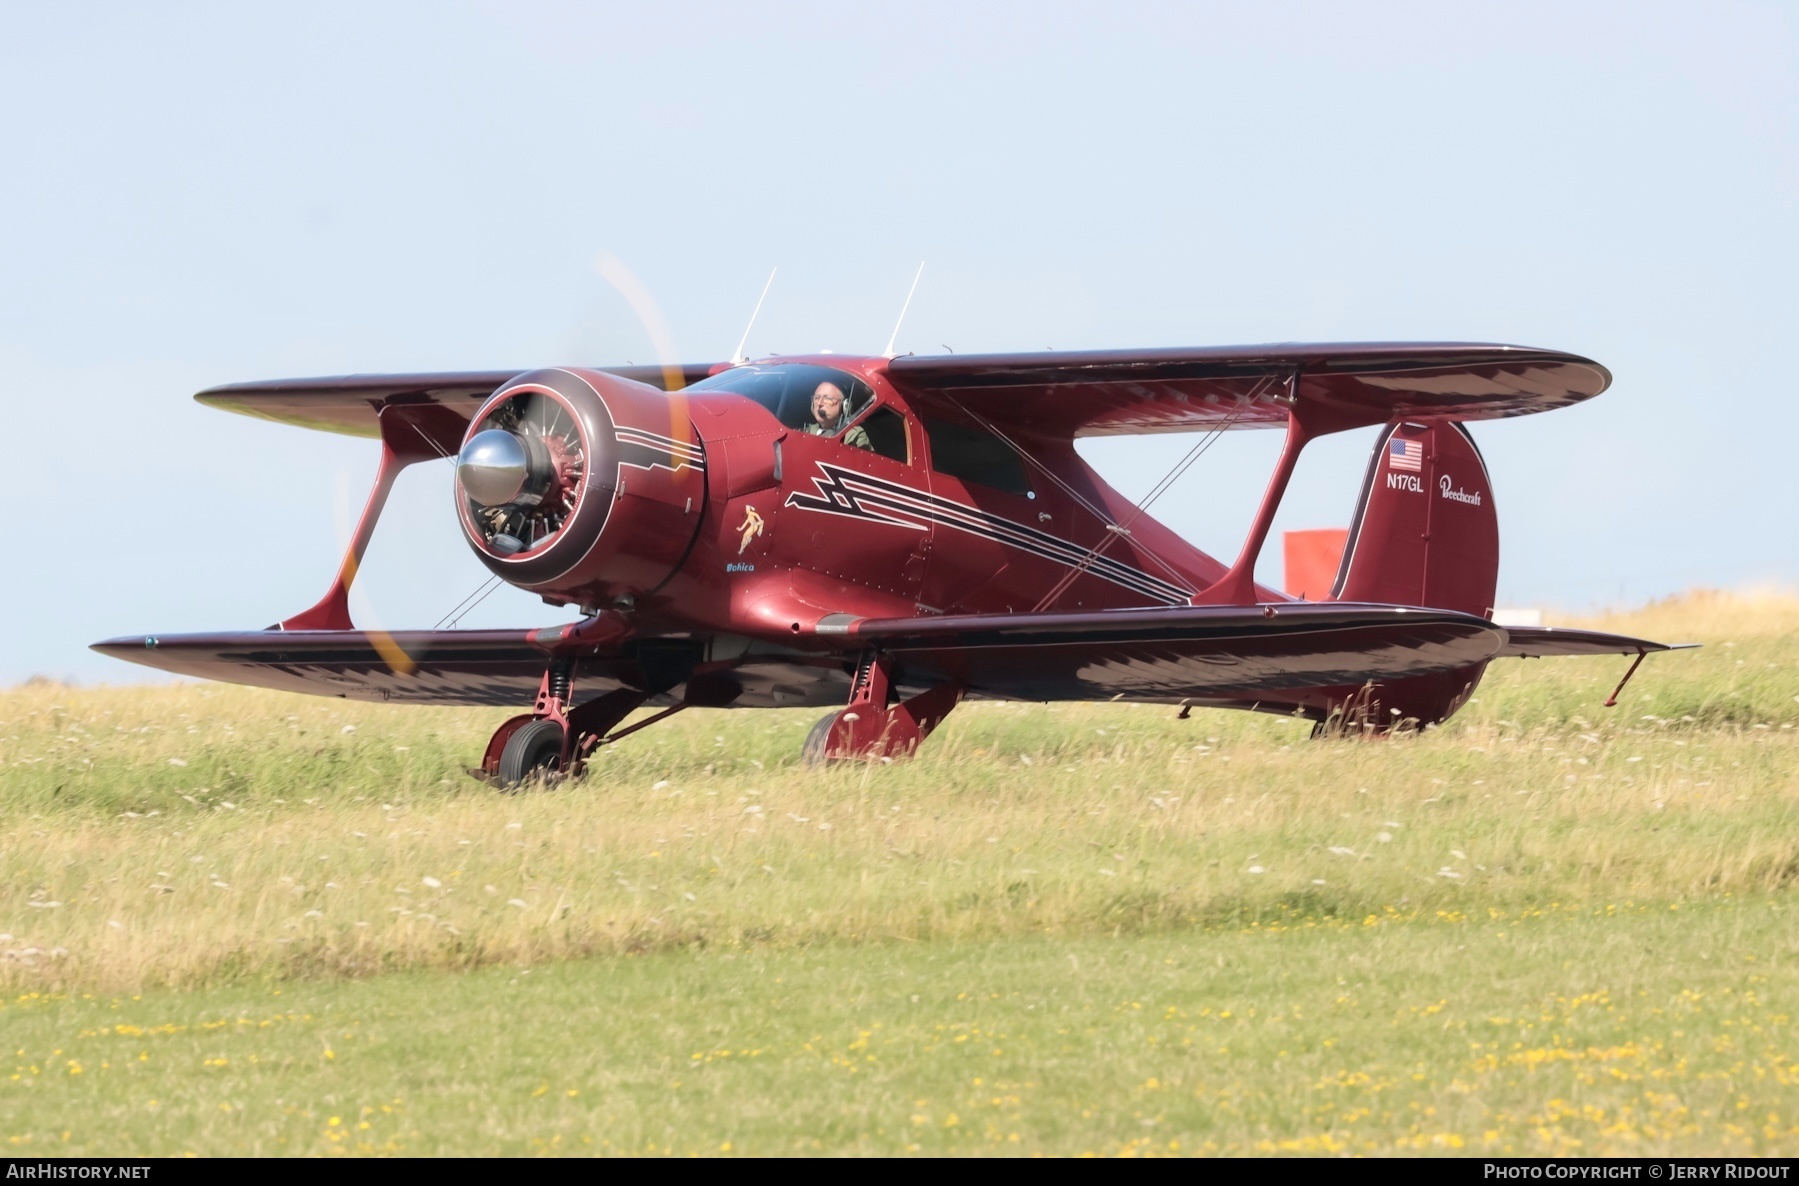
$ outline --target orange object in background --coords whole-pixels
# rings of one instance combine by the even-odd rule
[[[1337,576],[1348,533],[1347,529],[1316,529],[1284,532],[1284,588],[1290,595],[1313,601],[1328,599]]]

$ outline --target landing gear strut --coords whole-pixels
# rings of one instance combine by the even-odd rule
[[[942,684],[896,704],[889,704],[891,693],[891,659],[879,653],[869,653],[858,665],[848,706],[821,719],[808,734],[802,753],[808,765],[852,759],[908,757],[963,698],[966,690],[959,684]]]

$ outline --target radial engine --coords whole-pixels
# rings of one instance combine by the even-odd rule
[[[690,549],[698,529],[706,491],[704,448],[687,416],[687,402],[641,384],[597,371],[561,367],[522,374],[497,391],[471,420],[456,461],[455,502],[464,537],[490,571],[510,583],[537,593],[553,604],[575,604],[591,611],[650,595],[670,578]]]

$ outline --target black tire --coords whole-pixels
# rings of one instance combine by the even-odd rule
[[[525,783],[554,775],[557,771],[563,740],[563,727],[551,719],[536,719],[518,728],[506,742],[499,761],[496,782],[503,789],[514,789]]]
[[[825,748],[830,730],[844,710],[837,710],[826,715],[815,724],[809,732],[802,748],[802,763],[809,767],[822,766],[831,760],[826,757]]]

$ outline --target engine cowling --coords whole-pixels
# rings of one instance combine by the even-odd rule
[[[493,574],[555,602],[599,608],[648,594],[665,582],[689,550],[701,518],[706,491],[704,449],[688,418],[685,398],[603,372],[559,367],[520,375],[499,389],[471,420],[458,455],[454,494],[462,530],[477,555]]]

